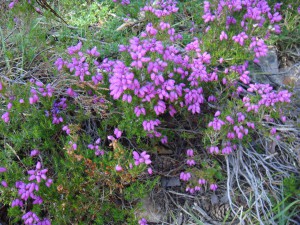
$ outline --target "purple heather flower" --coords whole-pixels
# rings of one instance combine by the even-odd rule
[[[99,147],[99,143],[100,145],[101,140],[99,137],[95,142],[94,144],[89,144],[88,147],[89,149],[94,150],[95,150],[95,154],[96,156],[103,155],[104,155],[104,150],[100,150]],[[110,136],[113,138],[114,141],[116,139],[112,136]]]
[[[201,187],[197,186],[194,187],[195,191],[200,191],[201,189]]]
[[[146,31],[149,35],[154,36],[157,34],[157,30],[153,27],[152,23],[148,23],[146,27]]]
[[[32,225],[36,224],[40,220],[36,214],[30,211],[28,212],[22,216],[22,220],[23,220],[25,225]]]
[[[24,205],[23,201],[19,199],[16,199],[12,201],[11,206],[12,207],[17,207],[15,206],[23,207]]]
[[[206,13],[201,17],[203,18],[205,23],[207,23],[211,21],[215,21],[213,20],[217,17],[209,12],[208,12]]]
[[[7,123],[10,121],[9,112],[5,112],[2,116],[3,117],[1,117],[4,122]]]
[[[244,32],[241,33],[236,36],[233,36],[232,40],[233,40],[237,43],[239,43],[242,47],[244,44],[244,40],[248,39],[248,35]]]
[[[68,134],[69,135],[71,131],[70,130],[68,126],[66,125],[62,127],[62,130],[66,132],[66,134]]]
[[[149,175],[150,174],[151,175],[153,173],[152,168],[148,167],[150,168],[147,169]]]
[[[225,85],[227,84],[227,79],[225,78],[222,79],[222,84]]]
[[[245,115],[243,113],[239,112],[240,113],[237,113],[238,118],[238,122],[241,122],[245,120]]]
[[[256,58],[261,58],[259,57],[265,56],[267,55],[268,49],[267,45],[265,44],[263,39],[259,39],[255,37],[253,37],[249,47],[251,48],[249,49],[253,49]]]
[[[275,3],[274,7],[274,11],[280,10],[281,6],[283,3]]]
[[[227,138],[230,139],[234,139],[235,138],[235,134],[232,132],[228,132],[227,134]]]
[[[186,165],[193,166],[196,164],[194,160],[192,159],[188,159],[186,163],[188,164]]]
[[[188,171],[187,173],[181,172],[180,175],[180,179],[184,181],[188,181],[191,177],[191,175]]]
[[[10,2],[8,6],[10,10],[11,9],[15,6],[15,5],[17,2],[18,1],[13,0],[15,1]]]
[[[192,149],[188,149],[186,153],[188,157],[193,157],[194,155],[194,151]]]
[[[270,133],[272,135],[276,134],[277,131],[276,128],[272,127],[274,128],[271,128]]]
[[[229,29],[229,26],[232,24],[236,24],[236,19],[234,17],[230,16],[228,16],[226,20],[226,29]]]
[[[185,99],[185,103],[187,107],[188,105],[188,110],[192,112],[193,114],[202,112],[201,111],[200,106],[204,101],[204,98],[202,92],[203,92],[202,88],[197,88],[199,89],[195,89],[191,90],[187,89],[184,91],[186,92]]]
[[[36,7],[34,8],[36,12],[42,15],[43,14],[40,8]]]
[[[168,139],[167,136],[163,136],[165,137],[161,138],[161,140],[160,140],[162,144],[167,144],[168,143]]]
[[[114,133],[117,139],[121,137],[122,133],[122,131],[121,131],[117,128],[115,128]]]
[[[42,82],[38,81],[35,82],[35,83],[39,88],[40,86],[40,88],[44,86],[44,84]]]
[[[134,151],[133,152],[133,157],[135,161],[135,164],[136,166],[142,163],[145,163],[147,165],[151,164],[152,161],[150,159],[150,155],[145,152],[147,151],[143,151],[140,155],[138,152]]]
[[[33,199],[37,198],[36,197],[33,192],[39,190],[39,186],[35,183],[28,183],[28,184],[21,182],[23,181],[20,181],[16,182],[16,188],[19,188],[18,193],[21,199],[25,200],[26,201],[30,196]]]
[[[225,147],[222,149],[222,154],[230,154],[232,152],[232,148],[230,145]]]
[[[8,186],[7,182],[3,180],[2,182],[1,180],[1,185],[6,188],[7,186],[8,188]]]
[[[42,163],[38,162],[37,161],[36,168],[35,170],[29,170],[28,173],[30,176],[28,180],[30,181],[36,179],[38,183],[40,183],[42,178],[43,179],[45,180],[47,179],[46,174],[48,171],[48,169],[43,169],[41,170],[42,165],[40,164]]]
[[[8,170],[4,167],[0,167],[0,173],[3,173],[7,171]]]
[[[58,58],[55,62],[54,64],[57,68],[58,71],[62,70],[62,69],[65,64],[65,63],[62,58]]]
[[[30,157],[32,157],[36,156],[40,154],[40,151],[35,149],[30,152]]]
[[[213,128],[215,131],[220,130],[221,130],[221,128],[225,123],[221,120],[217,118],[214,118],[213,121],[209,122],[208,127],[213,127]]]
[[[145,131],[149,131],[149,132],[154,130],[155,126],[158,126],[161,122],[157,119],[155,120],[143,121],[142,125],[143,125]]]
[[[36,91],[33,89],[31,89],[32,96],[29,98],[29,102],[30,104],[34,104],[38,102],[39,100],[39,98]]]
[[[34,199],[33,204],[37,204],[38,205],[42,204],[43,200],[40,196],[36,196]]]
[[[95,142],[95,144],[99,145],[101,141],[101,139],[99,137]]]
[[[218,187],[217,184],[211,184],[210,186],[210,190],[215,191],[216,191]]]
[[[72,142],[71,140],[69,143],[69,145],[70,145],[72,150],[77,150],[77,144]]]
[[[144,218],[142,218],[142,219],[138,221],[139,225],[148,225],[147,222],[148,221]]]
[[[125,90],[129,89],[133,90],[135,89],[134,80],[134,74],[127,68],[123,62],[119,61],[117,61],[114,66],[113,73],[114,71],[114,73],[109,80],[110,84],[110,88],[111,92],[110,93],[113,97],[114,99],[118,99],[122,94]]]
[[[36,223],[36,225],[51,225],[51,223],[49,219],[45,218],[45,219]]]
[[[226,35],[225,31],[222,31],[220,37],[221,42],[223,40],[227,40],[228,38],[227,33]]]
[[[68,50],[69,55],[72,55],[80,51],[80,50],[82,46],[82,42],[79,42],[77,45],[69,47]]]
[[[220,111],[216,111],[215,115],[213,116],[217,117],[221,114]]]
[[[111,141],[114,141],[115,139],[112,135],[108,135],[110,136],[107,136],[107,139]]]
[[[167,1],[163,0],[159,0],[155,2],[155,7],[154,7],[151,5],[147,5],[142,8],[141,11],[147,11],[152,13],[159,18],[167,16],[178,11],[178,7],[176,7],[177,1],[173,0],[169,0]]]
[[[164,102],[162,101],[158,101],[157,105],[154,106],[154,110],[157,116],[158,115],[163,114],[165,112],[166,108],[166,106]]]
[[[115,170],[118,172],[122,171],[123,169],[120,165],[116,165]]]
[[[217,155],[219,152],[219,148],[216,146],[212,146],[210,147],[209,148],[209,152],[212,154],[216,153]]]
[[[124,94],[122,98],[123,101],[127,101],[129,103],[133,102],[132,101],[132,96],[127,94]]]
[[[196,190],[194,189],[196,188],[192,188],[188,187],[186,188],[186,192],[189,192],[190,194],[194,194]]]
[[[53,182],[53,180],[51,179],[47,179],[46,183],[44,184],[48,187],[50,187]]]
[[[213,102],[217,101],[217,100],[215,96],[212,95],[208,97],[208,102]]]
[[[87,54],[91,55],[92,56],[99,57],[100,55],[101,54],[97,51],[97,47],[92,48],[91,50],[87,50]]]
[[[72,88],[68,88],[66,91],[67,94],[71,97],[76,97],[77,95]]]
[[[13,106],[11,102],[10,101],[7,105],[7,109],[10,110],[12,107]]]
[[[251,122],[248,122],[246,123],[249,128],[255,129],[255,124]]]
[[[159,25],[159,28],[162,30],[169,29],[171,27],[169,23],[164,23],[166,22],[161,21]]]
[[[276,22],[280,22],[282,20],[282,16],[278,13],[280,12],[276,12],[272,15],[271,13],[268,14],[270,21],[271,25],[272,24]]]
[[[146,111],[145,108],[137,106],[136,106],[134,110],[134,112],[138,118],[141,114],[143,115],[146,115]]]
[[[198,182],[200,185],[204,185],[206,182],[206,180],[204,179],[199,179]]]

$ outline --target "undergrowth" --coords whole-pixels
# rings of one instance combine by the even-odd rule
[[[19,1],[15,0],[3,6],[0,35],[1,41],[1,75],[0,172],[0,222],[11,224],[147,224],[147,219],[140,216],[141,200],[160,187],[160,179],[167,177],[177,177],[181,183],[179,188],[183,196],[185,191],[192,197],[226,195],[227,212],[220,221],[235,220],[251,224],[286,224],[297,219],[299,199],[297,161],[295,153],[288,148],[296,142],[299,129],[284,125],[290,119],[283,109],[291,102],[292,90],[277,89],[268,84],[258,84],[251,81],[251,68],[268,54],[268,45],[275,45],[279,48],[288,48],[298,44],[299,6],[292,2],[283,4],[272,1],[216,1],[128,1],[51,1],[47,7],[34,1]],[[169,155],[176,163],[166,170],[157,164],[163,154]],[[202,223],[194,213],[203,213],[196,206],[182,210],[195,222]],[[171,211],[163,220],[174,221]],[[165,147],[168,153],[161,153]],[[212,219],[206,214],[205,220]]]

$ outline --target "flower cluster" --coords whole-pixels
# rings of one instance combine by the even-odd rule
[[[3,187],[8,187],[8,185],[6,181],[4,179],[3,181],[2,179],[1,184]],[[5,172],[8,170],[4,167],[0,167],[0,174]]]
[[[140,164],[145,163],[147,165],[151,164],[150,155],[145,152],[147,151],[143,151],[140,155],[138,152],[134,151],[133,151],[133,157],[135,161],[134,163],[137,167]]]
[[[188,191],[191,195],[201,190],[203,186],[207,184],[208,182],[207,180],[203,178],[197,179],[197,178],[194,173],[194,172],[196,168],[192,169],[188,169],[187,171],[183,172],[180,173],[180,180],[181,180],[187,183],[186,190],[187,193]],[[190,149],[186,150],[187,160],[186,162],[188,166],[195,166],[196,164],[196,159],[194,155],[194,150]],[[214,183],[214,177],[212,173],[208,174],[210,175],[205,175],[205,173],[201,172],[200,174],[207,176],[209,176],[210,190],[215,191],[217,188],[217,184]],[[228,154],[232,151],[230,151],[231,147],[229,143],[222,151],[223,154]],[[220,152],[219,151],[218,147],[213,147],[212,145],[211,149],[216,148],[217,152],[218,153]],[[213,150],[211,153],[214,154]]]
[[[29,176],[28,181],[36,180],[38,183],[32,182],[26,183],[22,181],[17,181],[15,185],[18,191],[18,198],[13,200],[10,207],[20,207],[25,209],[26,205],[25,202],[31,201],[33,205],[39,205],[43,203],[43,199],[35,193],[39,191],[40,184],[42,180],[45,180],[45,186],[50,187],[52,183],[52,179],[47,179],[46,174],[48,171],[48,169],[42,169],[42,164],[38,161],[34,170],[27,171]],[[27,211],[22,217],[24,224],[31,225],[49,225],[51,224],[50,220],[46,218],[42,220],[34,213],[31,211]],[[39,151],[35,149],[36,150],[32,150],[30,156],[33,157],[37,156],[39,153]]]
[[[147,222],[148,221],[144,218],[142,218],[142,219],[138,221],[139,225],[148,225]]]
[[[169,23],[161,22],[155,26],[151,23],[147,24],[145,31],[141,33],[140,37],[134,37],[129,40],[129,45],[120,45],[118,50],[128,57],[128,61],[104,59],[102,63],[95,61],[92,66],[87,62],[99,55],[95,47],[87,51],[86,55],[81,51],[82,43],[72,46],[68,50],[69,55],[76,55],[71,62],[59,59],[55,63],[59,71],[66,66],[72,74],[75,70],[74,76],[79,76],[80,81],[93,80],[95,85],[109,87],[110,93],[113,100],[119,100],[132,106],[133,112],[136,117],[142,118],[142,127],[149,137],[161,138],[162,142],[167,143],[167,136],[162,137],[162,133],[157,130],[162,123],[160,116],[167,113],[173,117],[182,109],[186,109],[193,114],[201,114],[203,105],[207,102],[218,102],[217,96],[212,91],[208,91],[203,88],[206,83],[216,84],[218,83],[227,88],[233,86],[232,98],[239,99],[239,94],[245,90],[236,84],[238,80],[251,87],[247,60],[241,65],[231,65],[222,71],[212,65],[212,55],[201,49],[202,41],[196,38],[185,46],[183,51],[172,44],[181,39]],[[267,54],[268,49],[263,39],[253,35],[256,27],[266,23],[267,18],[274,28],[281,19],[277,12],[272,14],[270,8],[266,2],[262,0],[260,4],[256,2],[252,4],[239,1],[222,1],[217,6],[206,1],[204,5],[204,20],[211,25],[217,20],[226,17],[226,27],[221,33],[218,40],[227,42],[232,41],[237,43],[247,51],[252,50],[255,61]],[[248,128],[255,129],[255,123],[247,118],[246,114],[252,110],[258,112],[261,105],[273,105],[277,103],[289,102],[290,95],[286,90],[276,93],[271,88],[269,92],[260,95],[261,99],[254,104],[249,96],[245,96],[243,100],[245,108],[239,109],[236,115],[227,114],[216,111],[214,117],[206,126],[218,132],[207,148],[211,154],[230,154],[236,147],[233,140],[242,140],[249,132]],[[158,1],[153,6],[147,5],[140,10],[145,11],[150,11],[158,17],[169,15],[168,12],[176,12],[176,2],[170,1]],[[240,31],[234,35],[227,31],[232,26],[238,24],[237,18],[234,18],[230,12],[245,12],[240,25]],[[191,174],[182,172],[179,179],[187,181],[191,178]],[[134,158],[136,163],[145,159],[136,152]],[[196,165],[194,159],[190,156],[186,163],[190,166]],[[168,38],[169,44],[160,40],[160,34]],[[218,133],[226,132],[225,140],[220,140]],[[69,97],[75,97],[74,90],[68,89]],[[120,136],[120,132],[115,129],[115,137]],[[224,59],[219,57],[218,62],[223,63]],[[117,165],[116,170],[121,171],[122,167]],[[103,82],[107,75],[108,83]],[[95,74],[92,78],[85,76]],[[116,139],[111,135],[111,140]],[[210,189],[215,190],[215,185]]]
[[[159,18],[167,16],[177,12],[179,8],[177,6],[177,1],[175,0],[159,0],[157,1],[152,1],[152,4],[147,5],[142,8],[141,11],[150,12],[152,13]]]
[[[35,170],[29,170],[28,173],[30,176],[28,180],[30,181],[35,180],[39,183],[40,183],[42,179],[46,180],[47,179],[46,174],[48,171],[48,169],[41,169],[41,164],[42,163],[38,162],[37,161],[36,168]]]
[[[98,87],[108,89],[112,100],[129,105],[140,126],[150,138],[159,138],[163,144],[168,142],[167,136],[163,136],[163,132],[160,126],[164,125],[164,117],[166,113],[173,117],[185,110],[193,114],[199,114],[206,110],[213,113],[208,121],[204,126],[208,133],[213,132],[213,137],[205,149],[212,154],[229,154],[236,149],[236,141],[242,140],[256,128],[254,118],[248,115],[260,113],[262,107],[275,107],[279,104],[290,102],[291,94],[287,91],[274,91],[269,85],[251,84],[247,61],[241,65],[232,65],[223,57],[214,58],[214,54],[209,52],[202,40],[195,38],[184,46],[175,44],[183,38],[170,24],[162,20],[157,23],[148,23],[140,36],[131,38],[128,45],[120,45],[119,50],[125,58],[114,60],[105,59],[101,62],[96,61],[100,54],[96,47],[83,51],[82,41],[66,50],[71,60],[58,58],[55,63],[58,71],[67,71],[83,86],[87,81]],[[206,30],[209,36],[209,29],[217,24],[225,24],[218,32],[216,41],[230,44],[251,54],[256,62],[269,51],[265,41],[273,33],[280,33],[279,23],[283,17],[279,14],[280,5],[276,4],[272,10],[266,0],[254,1],[250,0],[240,1],[222,0],[217,2],[204,2],[204,14],[202,18],[207,25]],[[214,104],[224,97],[218,94],[219,86],[225,89],[224,93],[229,93],[231,100],[238,102],[241,98],[241,94],[244,90],[238,85],[238,81],[249,86],[248,92],[255,93],[256,97],[243,93],[242,106],[237,108],[235,113],[221,112],[223,105],[216,113],[207,102]],[[45,115],[52,116],[52,124],[62,124],[64,120],[62,112],[66,109],[68,100],[77,97],[80,92],[75,85],[66,88],[65,96],[54,100],[52,107]],[[152,2],[141,8],[141,12],[149,12],[159,18],[163,18],[178,11],[177,1],[171,0],[160,0]],[[29,104],[39,103],[41,98],[51,98],[55,93],[55,89],[52,85],[33,80],[30,93]],[[38,162],[35,170],[28,171],[31,181],[35,179],[38,183],[46,179],[46,172]],[[145,152],[133,152],[135,165],[151,163],[150,156]],[[93,143],[89,144],[88,148],[95,151],[95,155],[103,155],[104,151],[100,149],[100,138]],[[8,101],[7,110],[2,116],[3,122],[8,123],[14,102]],[[196,164],[191,148],[187,153],[188,158],[185,163],[190,167]],[[181,180],[189,182],[193,179],[193,174],[189,172],[183,172],[179,175]],[[200,189],[200,185],[204,184],[202,179],[202,183],[190,185],[187,189],[191,194]],[[116,127],[113,135],[107,138],[113,140],[121,138],[122,132]],[[71,131],[66,123],[61,129],[69,136]],[[118,173],[124,169],[118,163],[115,168]],[[211,190],[216,190],[217,185],[209,181]],[[215,64],[221,64],[229,66],[221,70]],[[112,1],[127,5],[131,1]],[[70,142],[74,151],[77,147],[76,143]],[[95,95],[95,100],[90,104],[95,104],[100,97]],[[235,12],[242,14],[241,18],[235,17]],[[276,135],[274,129],[269,134]],[[148,168],[150,175],[152,170]]]
[[[97,156],[102,155],[104,155],[104,150],[100,149],[100,145],[101,139],[99,138],[93,143],[95,144],[90,144],[89,143],[88,148],[95,151],[95,155]]]
[[[249,45],[249,49],[253,49],[255,53],[255,57],[254,61],[257,62],[259,58],[266,55],[268,50],[267,46],[265,45],[264,40],[252,34],[257,31],[261,32],[263,26],[269,25],[269,29],[265,29],[265,33],[261,35],[266,39],[269,37],[271,32],[277,33],[277,34],[281,32],[278,22],[282,21],[282,17],[278,11],[281,5],[279,3],[275,5],[273,11],[266,0],[255,1],[249,0],[243,1],[239,1],[223,0],[216,3],[211,3],[207,1],[204,1],[204,14],[202,17],[204,20],[204,22],[209,24],[213,23],[215,19],[221,21],[225,16],[226,20],[226,29],[229,30],[231,26],[235,25],[235,28],[241,30],[241,32],[237,34],[232,36],[232,40],[242,46],[249,43],[244,42],[250,38],[251,42]],[[240,27],[238,27],[237,19],[233,15],[234,12],[238,12],[242,15],[242,19],[240,22]],[[220,40],[228,40],[228,35],[223,30],[220,35]]]
[[[190,158],[188,160],[187,158],[186,164],[190,166],[194,166],[196,164],[194,158],[193,160],[194,153],[192,149],[188,149],[186,154],[188,154],[186,155]]]

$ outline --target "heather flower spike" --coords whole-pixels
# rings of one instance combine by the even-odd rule
[[[123,169],[120,165],[116,165],[115,170],[118,172],[122,171]]]
[[[8,170],[4,167],[0,167],[0,173],[3,173],[7,171]]]
[[[31,151],[30,154],[31,157],[34,157],[40,154],[40,151],[35,149]]]

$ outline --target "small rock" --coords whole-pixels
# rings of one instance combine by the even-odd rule
[[[166,177],[162,177],[161,179],[161,183],[162,187],[166,188],[167,187],[172,187],[181,186],[181,185],[180,181],[178,177],[170,177],[172,178]]]
[[[162,218],[163,218],[163,214],[160,213],[161,209],[159,206],[154,205],[150,198],[149,197],[145,197],[145,198],[141,200],[142,204],[143,204],[142,208],[138,211],[136,212],[136,216],[139,218],[146,218],[149,223],[157,223],[161,222]]]
[[[211,204],[214,205],[218,204],[219,203],[219,199],[216,194],[213,194],[211,197]]]

